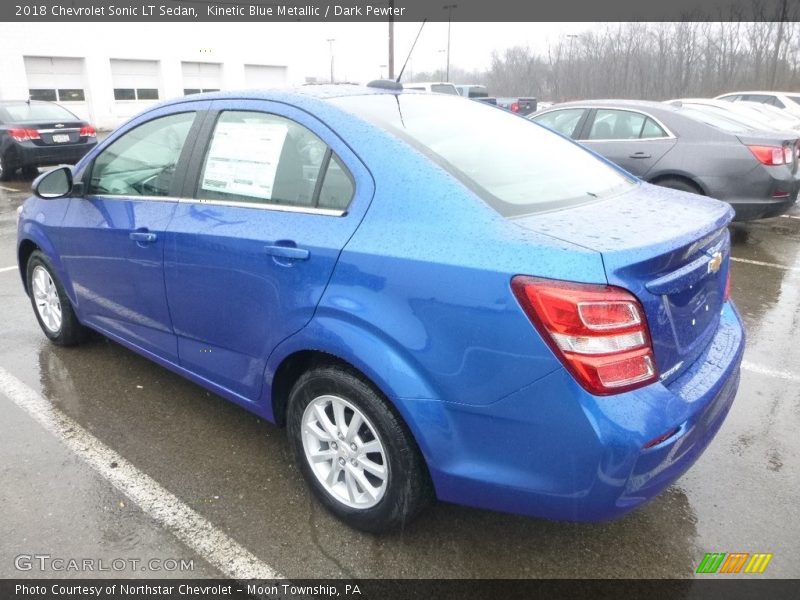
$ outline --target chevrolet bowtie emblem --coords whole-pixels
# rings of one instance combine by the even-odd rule
[[[708,273],[716,273],[720,270],[722,263],[722,252],[715,252],[712,256],[708,264]]]

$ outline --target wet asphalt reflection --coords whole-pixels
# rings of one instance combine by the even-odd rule
[[[799,577],[800,511],[797,501],[800,480],[800,343],[800,208],[792,216],[733,226],[733,295],[746,323],[749,338],[739,395],[721,432],[697,464],[658,499],[623,519],[601,524],[573,524],[518,517],[444,504],[434,505],[403,531],[380,536],[358,533],[333,520],[309,494],[291,460],[283,431],[98,335],[80,348],[66,349],[49,344],[40,332],[16,271],[0,271],[0,367],[13,375],[278,572],[291,577],[691,577],[705,552],[770,552],[775,554],[764,576]],[[108,558],[182,558],[194,561],[194,577],[220,574],[203,556],[180,542],[79,459],[10,400],[0,394],[0,504],[0,577],[70,575],[66,573],[15,570],[14,560],[19,554],[48,553],[54,556]],[[0,269],[15,265],[16,207],[26,198],[29,180],[0,183]],[[125,572],[148,578],[181,574],[134,570]]]

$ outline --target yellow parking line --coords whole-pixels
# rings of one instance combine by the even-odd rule
[[[0,189],[7,191],[14,192],[18,192],[23,191],[18,189],[5,186],[0,186]]]
[[[17,266],[9,266],[11,267],[0,268],[0,273],[2,273],[17,270]]]

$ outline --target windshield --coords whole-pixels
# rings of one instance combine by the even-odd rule
[[[79,120],[76,116],[59,105],[50,103],[24,102],[6,104],[0,105],[0,113],[4,122],[43,121],[58,120],[62,121],[69,120]]]
[[[330,101],[346,110],[390,132],[424,153],[465,184],[502,215],[513,216],[571,206],[619,193],[633,186],[635,181],[576,144],[530,121],[498,108],[459,97],[413,94],[375,94],[335,98]]]

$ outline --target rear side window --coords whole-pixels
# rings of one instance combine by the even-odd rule
[[[333,98],[330,102],[390,132],[427,156],[458,179],[503,216],[514,216],[580,204],[619,193],[635,185],[633,180],[583,148],[526,119],[480,102],[472,102],[444,95],[400,94],[376,94]]]
[[[278,115],[249,111],[225,111],[220,115],[207,151],[197,193],[198,198],[206,199],[312,208],[326,208],[344,210],[352,198],[354,190],[351,178],[339,159],[318,136],[302,125]]]
[[[624,140],[639,139],[646,121],[646,117],[640,113],[622,110],[606,109],[597,109],[593,124],[587,139],[592,140]]]
[[[800,104],[800,96],[795,96],[789,95],[791,96],[786,96],[795,103],[798,104]]]
[[[88,194],[105,195],[146,196],[170,196],[176,167],[195,116],[195,112],[186,112],[153,119],[124,134],[101,152],[97,157],[92,167]]]
[[[575,137],[577,127],[587,110],[582,108],[575,108],[573,109],[566,109],[554,111],[538,116],[533,117],[533,120],[542,125],[560,133],[568,137]]]
[[[660,138],[668,136],[667,132],[651,118],[647,118],[644,123],[641,133],[640,138],[645,139]]]

